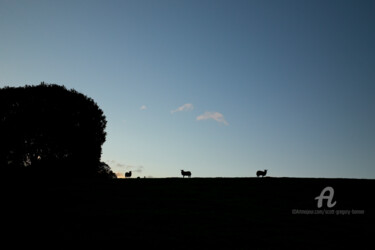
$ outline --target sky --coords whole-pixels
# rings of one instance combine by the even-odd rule
[[[41,82],[60,84],[93,98],[104,112],[107,120],[107,139],[103,146],[102,160],[121,176],[127,171],[132,171],[134,177],[179,177],[181,169],[190,170],[193,177],[254,177],[257,170],[266,169],[271,177],[375,178],[375,1],[291,0],[213,0],[167,1],[161,0],[43,1],[0,0],[0,87],[11,86],[37,85]]]

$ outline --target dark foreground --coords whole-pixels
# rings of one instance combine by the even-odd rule
[[[352,243],[361,245],[371,241],[375,221],[373,195],[375,180],[326,179],[274,178],[207,178],[173,179],[122,179],[104,182],[78,181],[67,183],[49,181],[45,183],[28,181],[28,183],[14,183],[9,186],[9,191],[4,200],[7,208],[2,220],[7,232],[3,237],[8,238],[13,236],[19,239],[15,244],[26,241],[38,244],[53,244],[52,249],[64,248],[72,250],[73,241],[88,244],[102,241],[124,247],[132,243],[137,244],[141,249],[150,244],[154,246],[160,245],[177,249],[181,248],[216,247],[231,249],[283,248],[292,246],[299,248],[337,248]],[[337,204],[329,209],[325,199],[322,208],[318,208],[316,198],[326,186],[332,186],[335,192],[332,201]],[[4,224],[4,218],[11,219]]]

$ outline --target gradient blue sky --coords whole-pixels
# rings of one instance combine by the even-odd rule
[[[107,140],[104,145],[102,159],[117,173],[133,170],[133,176],[171,177],[180,176],[180,169],[191,170],[194,177],[241,177],[254,176],[257,169],[269,169],[269,176],[313,177],[375,178],[375,1],[286,0],[264,1],[205,0],[177,1],[146,0],[124,1],[67,1],[10,1],[0,0],[0,87],[38,84],[42,81],[64,85],[92,97],[104,111],[107,118]]]

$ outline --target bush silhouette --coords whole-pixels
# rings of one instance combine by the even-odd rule
[[[111,174],[108,166],[100,161],[102,146],[106,138],[106,120],[103,112],[92,99],[74,90],[68,90],[63,86],[52,84],[46,84],[42,82],[39,86],[7,87],[0,89],[0,165],[2,173],[31,173],[44,176],[63,177],[92,177],[105,174]]]

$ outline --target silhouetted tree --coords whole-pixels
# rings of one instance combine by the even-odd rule
[[[102,162],[101,161],[99,165],[98,176],[99,178],[108,179],[117,179],[117,176],[106,163]]]
[[[39,174],[47,174],[55,176],[73,176],[77,177],[84,176],[96,176],[100,173],[109,173],[108,168],[103,172],[103,165],[100,161],[102,146],[106,138],[106,120],[103,112],[92,99],[74,90],[68,90],[63,86],[52,84],[46,84],[42,82],[39,86],[7,87],[0,89],[0,165],[2,173],[10,171],[14,174],[15,170],[22,173],[26,171]]]

